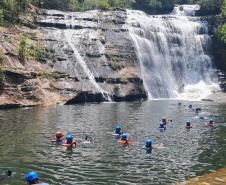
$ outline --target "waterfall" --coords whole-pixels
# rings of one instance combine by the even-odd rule
[[[195,11],[199,9],[199,5],[181,5],[175,7],[172,13],[168,15],[159,15],[155,16],[145,14],[144,12],[132,10],[127,10],[127,26],[136,51],[137,56],[139,60],[140,68],[144,82],[145,89],[148,93],[149,99],[164,98],[179,98],[193,100],[201,99],[212,93],[212,91],[218,89],[218,86],[215,79],[215,74],[212,68],[212,63],[211,58],[208,54],[208,46],[211,41],[208,31],[207,23],[202,21],[199,17],[195,17]]]

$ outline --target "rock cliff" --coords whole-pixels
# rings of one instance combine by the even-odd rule
[[[88,102],[117,101],[125,101],[144,100],[148,98],[144,88],[142,79],[134,48],[129,37],[128,31],[125,25],[126,17],[126,13],[124,10],[104,11],[93,11],[81,13],[67,13],[56,11],[49,11],[43,10],[34,13],[34,21],[23,16],[24,22],[28,25],[34,22],[40,27],[34,28],[23,27],[5,28],[1,27],[0,32],[0,49],[2,54],[1,71],[1,83],[0,108],[13,107],[43,105],[62,103],[70,104]],[[39,61],[28,54],[23,62],[19,59],[18,50],[20,42],[20,37],[26,34],[28,49],[32,50],[33,46],[39,44],[44,48],[45,54]]]

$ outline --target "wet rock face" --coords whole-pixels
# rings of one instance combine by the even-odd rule
[[[143,82],[137,62],[136,55],[125,24],[126,18],[126,12],[123,10],[105,12],[99,11],[95,11],[80,13],[66,13],[55,11],[39,11],[39,16],[34,20],[41,25],[40,29],[33,29],[26,27],[17,27],[11,30],[7,28],[0,27],[0,51],[3,56],[3,60],[0,67],[0,108],[16,108],[26,106],[48,105],[62,103],[71,104],[89,102],[118,101],[125,101],[146,100],[147,96],[143,86]],[[43,43],[45,48],[48,53],[43,60],[45,62],[39,62],[27,56],[23,62],[19,61],[18,51],[21,35],[29,35],[27,42],[29,48],[32,44]],[[32,22],[29,17],[28,21]]]
[[[41,26],[41,30],[46,34],[44,41],[48,49],[50,55],[55,61],[51,64],[55,70],[67,74],[72,81],[68,82],[72,87],[70,95],[73,98],[66,103],[68,104],[86,102],[96,102],[109,101],[109,96],[112,101],[129,101],[147,99],[147,96],[143,86],[143,82],[134,48],[125,24],[127,18],[125,10],[109,11],[99,11],[98,10],[81,13],[68,13],[57,11],[44,11],[37,17],[36,22]]]

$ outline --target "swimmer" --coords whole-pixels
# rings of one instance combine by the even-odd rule
[[[165,127],[167,125],[168,121],[166,117],[163,117],[162,119],[162,123],[164,124]]]
[[[56,132],[55,136],[56,138],[57,139],[50,141],[53,143],[55,143],[60,144],[63,140],[63,136],[62,132]]]
[[[63,146],[67,146],[66,147],[71,149],[73,146],[76,146],[76,141],[74,140],[72,135],[67,135],[66,137],[66,141],[64,142]]]
[[[39,176],[37,172],[28,172],[25,177],[26,182],[27,180],[28,185],[49,185],[49,184],[42,182],[39,181]]]
[[[191,121],[186,121],[186,126],[184,127],[188,129],[192,128],[191,123]]]
[[[122,137],[118,140],[118,143],[125,144],[129,144],[130,141],[129,140],[127,137],[127,135],[128,134],[124,133],[120,136]]]
[[[162,131],[166,130],[166,127],[161,121],[159,128],[160,132],[164,132]]]
[[[206,124],[209,126],[214,126],[215,122],[214,123],[213,119],[209,119],[209,120]]]
[[[121,129],[118,125],[115,129],[114,135],[116,135],[120,136],[122,133],[121,134]]]
[[[152,150],[153,148],[152,144],[152,140],[151,139],[147,139],[146,141],[145,148],[148,150]]]

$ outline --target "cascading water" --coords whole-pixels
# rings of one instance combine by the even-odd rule
[[[179,98],[193,100],[201,99],[212,93],[212,91],[218,88],[218,86],[215,82],[211,58],[207,54],[207,47],[210,41],[210,37],[208,34],[208,29],[206,23],[201,21],[199,17],[192,17],[195,15],[195,11],[199,9],[199,5],[181,5],[174,8],[173,12],[169,15],[150,16],[140,11],[127,10],[128,17],[127,22],[129,32],[134,44],[139,61],[145,87],[149,95],[149,99],[162,98]]]

